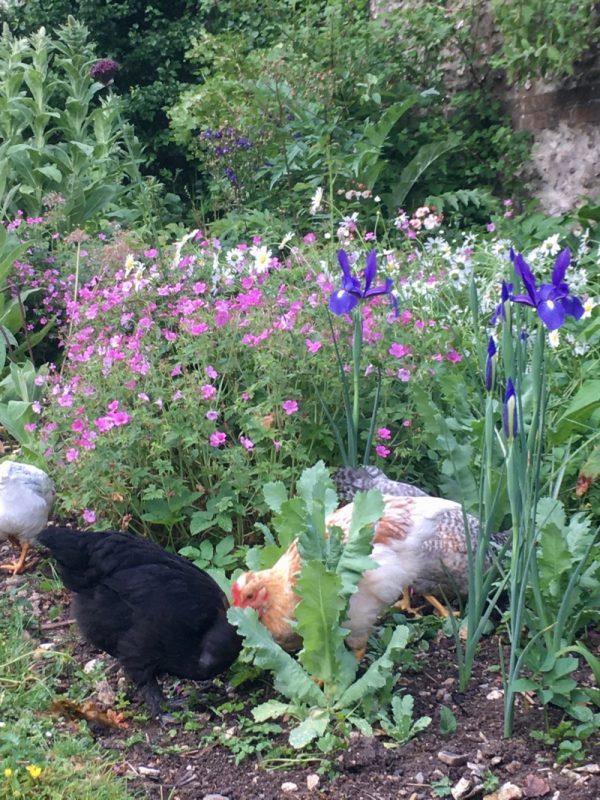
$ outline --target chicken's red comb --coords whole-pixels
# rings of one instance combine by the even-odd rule
[[[234,582],[231,587],[233,606],[239,606],[241,602],[241,592],[237,582]]]

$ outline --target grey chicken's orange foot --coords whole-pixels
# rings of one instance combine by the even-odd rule
[[[21,544],[21,553],[17,561],[0,564],[0,570],[12,571],[13,576],[21,573],[25,571],[25,566],[27,555],[31,546],[27,543]]]

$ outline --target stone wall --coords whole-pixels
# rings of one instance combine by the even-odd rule
[[[562,213],[579,205],[585,197],[600,199],[600,50],[593,48],[576,67],[575,75],[557,82],[533,82],[521,87],[508,86],[502,75],[487,68],[487,61],[502,40],[494,25],[494,19],[489,0],[457,0],[448,10],[458,25],[475,10],[473,25],[476,29],[477,50],[474,70],[467,70],[464,57],[458,49],[450,48],[444,55],[446,83],[449,92],[474,86],[476,80],[485,80],[487,86],[500,100],[511,117],[515,129],[531,131],[534,139],[531,164],[527,166],[524,176],[533,195],[539,198],[542,208],[549,213]],[[401,14],[411,7],[429,0],[373,0],[372,5],[374,15],[383,10]]]

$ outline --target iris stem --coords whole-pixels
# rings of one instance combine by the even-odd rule
[[[352,426],[354,434],[353,440],[352,465],[355,468],[358,464],[358,444],[359,422],[360,400],[360,377],[362,346],[363,328],[362,314],[359,306],[354,313],[353,357],[353,396],[352,419]]]

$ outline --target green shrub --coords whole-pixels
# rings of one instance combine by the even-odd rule
[[[59,226],[68,230],[85,224],[97,215],[122,201],[129,172],[136,166],[131,154],[124,153],[124,136],[130,135],[123,127],[120,117],[120,101],[111,93],[98,104],[96,96],[105,87],[90,77],[90,67],[95,59],[85,26],[70,18],[54,38],[42,28],[27,38],[15,38],[5,25],[0,44],[0,197],[4,197],[2,210],[5,217],[23,209],[28,216],[37,217],[45,210],[54,209]]]

